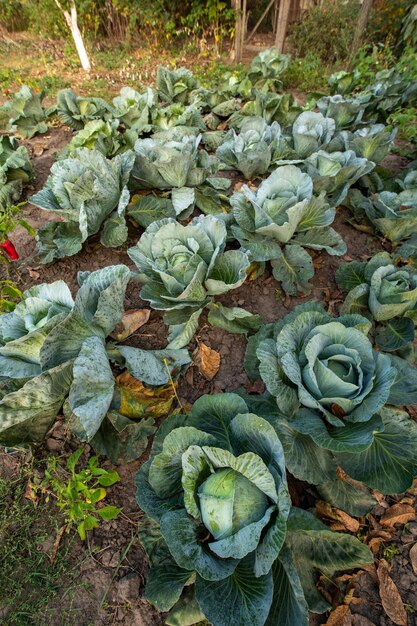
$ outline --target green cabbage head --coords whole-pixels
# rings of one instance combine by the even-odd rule
[[[316,570],[324,567],[328,575],[332,575],[336,564],[328,565],[336,554],[338,569],[358,566],[370,560],[370,550],[355,538],[333,533],[310,513],[290,506],[282,445],[273,426],[265,419],[249,411],[246,401],[232,393],[203,396],[197,400],[188,415],[171,416],[161,427],[155,439],[149,461],[143,465],[137,476],[137,500],[145,515],[139,537],[148,554],[151,566],[145,590],[145,597],[161,611],[171,611],[166,621],[176,625],[185,604],[192,624],[206,619],[214,626],[275,626],[283,624],[308,625],[308,608],[322,613],[328,607],[315,589]],[[310,548],[317,542],[320,550]]]
[[[342,312],[349,313],[360,311],[372,318],[377,324],[377,332],[376,341],[381,349],[390,351],[397,350],[414,340],[414,325],[417,321],[417,274],[412,265],[400,267],[396,266],[392,258],[387,252],[376,254],[368,263],[355,261],[341,266],[336,273],[336,278],[339,286],[349,291],[342,307]]]
[[[192,317],[197,322],[202,309],[210,303],[214,296],[223,294],[243,284],[250,261],[247,253],[239,250],[224,251],[227,233],[224,221],[212,216],[200,216],[195,218],[188,225],[183,225],[171,218],[163,219],[152,223],[146,230],[136,245],[128,250],[129,255],[139,269],[138,279],[145,284],[141,291],[141,297],[150,302],[152,308],[166,311],[165,321],[170,325],[182,324]],[[193,331],[184,344],[191,339]]]
[[[270,339],[260,343],[257,353],[260,362],[259,371],[270,393],[277,397],[278,408],[289,416],[301,406],[320,411],[329,424],[341,427],[347,423],[367,422],[387,401],[396,372],[391,365],[390,357],[374,350],[367,334],[371,327],[367,319],[356,315],[349,315],[336,319],[319,310],[296,311],[280,326],[275,339]]]

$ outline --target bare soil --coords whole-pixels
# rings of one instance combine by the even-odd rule
[[[137,538],[137,525],[141,523],[141,514],[136,503],[134,478],[147,453],[135,463],[118,465],[121,481],[109,490],[108,502],[123,507],[123,513],[116,520],[102,524],[90,534],[88,542],[74,541],[71,556],[73,567],[79,569],[78,580],[82,584],[75,597],[69,598],[65,591],[66,580],[62,580],[62,590],[48,609],[38,626],[109,626],[115,624],[127,626],[155,626],[164,620],[142,597],[147,569],[146,557]],[[79,254],[47,266],[41,265],[36,259],[35,242],[24,230],[18,229],[12,237],[22,259],[17,268],[20,275],[20,288],[24,289],[38,283],[64,279],[75,293],[78,270],[93,270],[107,265],[123,263],[133,267],[125,250],[138,240],[142,231],[131,224],[128,241],[121,249],[105,249],[93,237]],[[227,333],[206,324],[203,317],[197,338],[221,354],[221,367],[215,378],[209,382],[200,375],[196,366],[180,383],[179,394],[182,403],[191,403],[202,394],[229,391],[242,387],[254,391],[242,367],[246,340],[241,336]],[[322,301],[330,311],[337,313],[342,297],[334,281],[335,270],[343,260],[363,260],[385,247],[385,243],[373,236],[351,227],[347,210],[339,208],[334,226],[347,242],[348,254],[342,258],[321,254],[314,254],[315,275],[313,293],[307,298]],[[246,284],[220,299],[224,304],[242,306],[254,313],[259,313],[266,323],[281,318],[306,298],[288,297],[279,289],[279,285],[268,271],[260,278]],[[417,522],[410,522],[407,527],[399,526],[393,540],[383,544],[375,558],[380,557],[388,545],[394,547],[391,574],[405,604],[409,607],[408,626],[417,626],[417,579],[410,562],[409,551],[417,540]],[[353,616],[349,621],[331,622],[337,626],[390,626],[394,624],[382,608],[375,571],[371,569],[354,578],[354,602],[350,605]],[[64,127],[55,127],[47,135],[25,142],[30,152],[37,176],[29,195],[43,186],[56,155],[70,139],[71,132]],[[135,334],[135,345],[145,348],[163,347],[167,341],[167,331],[158,312],[152,311],[150,321]],[[58,422],[37,454],[41,457],[47,453],[68,454],[78,444],[66,436],[62,422]],[[24,209],[24,218],[37,228],[46,222],[50,215],[28,203]],[[138,284],[133,284],[128,288],[126,308],[136,308],[147,305],[140,300]],[[404,167],[404,160],[390,157],[389,166],[394,171]],[[328,617],[312,617],[311,624],[323,624]],[[375,521],[385,511],[379,504],[373,514]],[[332,594],[335,604],[343,601],[343,595]],[[387,499],[387,505],[402,500],[399,496]],[[0,476],[7,472],[7,463],[0,466]],[[407,494],[416,507],[415,491]],[[364,528],[369,528],[369,521],[363,519]],[[196,345],[195,340],[190,346],[192,351]],[[62,617],[66,609],[69,617]]]

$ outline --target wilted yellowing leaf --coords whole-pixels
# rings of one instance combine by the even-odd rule
[[[160,417],[169,413],[175,398],[175,389],[171,383],[155,388],[146,387],[143,383],[132,376],[127,371],[117,377],[116,382],[120,393],[121,405],[118,412],[128,418],[135,419],[151,415],[155,417]]]

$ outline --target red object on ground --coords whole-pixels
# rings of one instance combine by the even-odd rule
[[[5,253],[8,258],[12,260],[16,260],[19,259],[19,255],[14,245],[10,240],[6,240],[5,242],[0,244],[0,249]]]

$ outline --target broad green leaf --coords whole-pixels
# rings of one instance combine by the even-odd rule
[[[391,362],[393,366],[397,371],[396,375],[390,389],[390,394],[387,401],[388,404],[392,404],[398,406],[417,403],[417,369],[411,366],[408,362],[401,358],[394,355],[390,355]]]
[[[346,453],[337,455],[338,464],[354,479],[363,482],[370,487],[389,494],[403,493],[412,485],[413,479],[417,473],[417,425],[405,412],[391,408],[384,408],[380,412],[386,430],[374,435],[374,441],[368,449],[358,454]]]
[[[144,228],[146,228],[155,221],[170,217],[175,217],[175,211],[170,199],[150,194],[145,196],[139,195],[133,196],[131,204],[127,207],[127,214],[138,224]]]
[[[154,434],[156,429],[153,418],[133,420],[114,412],[108,412],[99,429],[91,441],[91,446],[101,454],[107,456],[113,463],[117,463],[122,460],[128,463],[141,456],[145,450],[150,436]]]
[[[295,244],[288,244],[283,250],[280,257],[271,262],[274,278],[282,283],[282,287],[289,295],[296,295],[298,291],[307,294],[311,291],[311,286],[308,282],[314,275],[314,270],[311,256],[299,245]]]
[[[149,470],[151,462],[147,461],[142,466],[137,474],[135,480],[137,489],[136,494],[136,498],[140,508],[153,519],[159,521],[163,514],[181,504],[182,494],[178,493],[171,494],[171,497],[159,496],[154,491],[149,482]],[[144,547],[149,555],[147,546]]]
[[[209,305],[209,309],[208,320],[210,324],[214,326],[230,332],[241,334],[246,334],[250,332],[255,332],[259,330],[262,324],[262,318],[257,314],[253,314],[246,310],[238,307],[225,307],[221,304],[216,302]]]
[[[357,568],[361,568],[373,562],[373,556],[370,550],[356,538],[346,534],[331,531],[310,513],[293,507],[289,516],[286,544],[292,553],[304,593],[305,598],[311,611],[320,613],[330,608],[316,588],[316,582],[320,572],[330,578],[336,571]]]
[[[316,444],[320,447],[335,452],[360,452],[368,448],[372,444],[374,433],[383,431],[383,426],[381,418],[377,415],[372,416],[368,421],[355,423],[345,423],[345,425],[340,427],[332,427],[328,425],[322,415],[318,412],[307,409],[300,409],[295,416],[290,422],[290,426],[295,430],[311,437]]]
[[[167,348],[172,349],[177,349],[184,348],[193,338],[198,328],[198,324],[202,309],[199,309],[192,313],[187,321],[183,323],[170,326],[169,335],[169,342]]]
[[[180,599],[170,612],[165,621],[167,626],[191,626],[200,622],[205,622],[205,617],[196,601],[194,587],[186,588],[186,589]]]
[[[344,315],[358,314],[371,317],[368,304],[369,298],[369,284],[363,283],[353,288],[347,295],[345,300],[341,307],[340,313]]]
[[[196,598],[203,612],[209,621],[217,626],[240,626],[248,624],[255,626],[263,626],[268,615],[271,606],[273,593],[272,574],[255,578],[253,572],[253,559],[249,556],[240,562],[232,574],[220,580],[207,580],[198,575],[196,581]]]
[[[199,430],[191,426],[184,426],[173,430],[165,437],[163,445],[163,451],[155,456],[151,462],[149,473],[149,482],[152,487],[158,496],[167,498],[174,493],[181,490],[182,462],[182,454],[191,446],[215,445],[215,438],[211,435],[205,432]]]
[[[169,511],[163,515],[160,521],[162,534],[174,559],[180,567],[191,571],[195,570],[204,580],[207,585],[209,581],[217,581],[229,577],[234,571],[239,562],[234,559],[221,559],[212,553],[202,544],[203,535],[206,531],[187,515],[185,509]],[[202,606],[203,612],[207,615],[206,610]],[[198,601],[201,607],[200,599],[197,593]]]
[[[369,512],[376,504],[376,500],[365,486],[358,482],[354,481],[348,476],[342,477],[338,476],[335,480],[323,483],[316,486],[322,498],[334,506],[354,516],[362,516]]]
[[[198,429],[210,434],[214,437],[218,446],[226,449],[232,451],[230,436],[230,423],[238,413],[247,413],[248,408],[244,400],[236,394],[230,393],[222,393],[224,394],[205,395],[196,400],[188,416],[187,424],[191,425]]]
[[[300,581],[291,552],[285,544],[272,568],[274,594],[272,604],[265,626],[308,626],[308,608]]]
[[[82,430],[76,434],[83,440],[90,441],[97,432],[111,404],[115,383],[102,339],[93,336],[86,339],[74,363],[73,372],[73,381],[69,395],[69,404],[71,409],[78,418]]]
[[[340,288],[346,291],[350,291],[365,282],[365,276],[364,274],[366,262],[354,261],[348,263],[344,263],[337,269],[335,277]]]
[[[41,374],[25,383],[20,389],[4,396],[0,403],[0,443],[9,446],[27,443],[40,442],[52,424],[61,407],[68,392],[72,381],[72,362],[68,362]]]
[[[124,365],[129,373],[138,380],[152,386],[160,386],[169,383],[171,376],[175,381],[183,367],[190,363],[190,357],[188,351],[183,349],[145,350],[128,346],[118,346],[118,350],[121,354],[124,360]]]
[[[347,248],[346,244],[340,235],[332,228],[328,227],[322,228],[312,228],[302,233],[296,234],[292,241],[301,246],[319,250],[323,249],[331,255],[334,256],[340,256],[346,253]]]
[[[336,465],[332,453],[319,447],[310,436],[298,432],[291,427],[291,422],[284,419],[274,419],[271,423],[273,424],[283,445],[287,468],[298,479],[315,484],[321,483],[325,480],[333,480],[336,475]]]
[[[194,205],[195,199],[195,192],[193,188],[189,187],[183,187],[181,188],[173,188],[171,194],[172,203],[176,216],[180,216],[181,213],[190,207]]]
[[[144,596],[150,603],[155,605],[159,611],[165,612],[171,609],[179,599],[185,586],[193,576],[193,572],[181,568],[172,561],[152,566],[148,575]]]
[[[414,321],[406,317],[396,318],[386,321],[386,323],[377,326],[375,338],[375,342],[379,349],[390,352],[398,350],[414,340]]]

